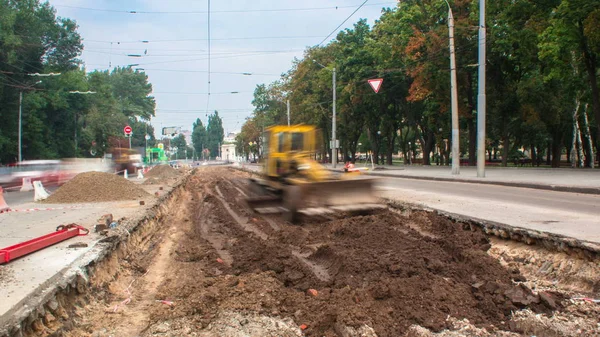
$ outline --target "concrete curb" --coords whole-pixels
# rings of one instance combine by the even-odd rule
[[[445,211],[432,207],[420,204],[402,202],[392,199],[384,198],[387,205],[394,209],[401,210],[405,209],[432,212],[445,217],[453,221],[471,225],[475,225],[481,229],[485,234],[507,240],[524,243],[528,245],[532,245],[537,244],[547,249],[551,250],[594,260],[600,256],[600,243],[576,239],[568,236],[549,232],[519,227],[475,217]]]
[[[488,181],[472,179],[461,179],[438,177],[417,176],[402,174],[387,174],[374,172],[370,172],[366,175],[383,177],[421,180],[436,181],[451,182],[468,183],[488,185],[497,185],[501,186],[525,188],[545,190],[574,193],[600,195],[600,188],[588,187],[557,185],[550,185],[535,183],[525,183],[505,181],[498,181],[490,180]],[[337,170],[329,169],[332,171],[339,171]]]

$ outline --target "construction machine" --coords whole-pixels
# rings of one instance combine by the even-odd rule
[[[250,191],[252,195],[246,199],[248,205],[258,213],[283,213],[286,220],[293,223],[297,223],[301,215],[311,216],[343,212],[365,211],[384,208],[375,196],[373,187],[375,179],[352,175],[337,175],[315,161],[318,130],[315,126],[307,125],[294,125],[292,126],[272,126],[265,130],[263,137],[263,167],[259,178],[250,178]]]

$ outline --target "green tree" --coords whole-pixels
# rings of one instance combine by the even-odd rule
[[[192,139],[193,146],[198,157],[201,157],[204,149],[208,148],[207,139],[207,133],[205,128],[200,118],[197,118],[196,122],[193,124]]]
[[[209,149],[211,157],[215,158],[219,156],[219,150],[220,146],[223,142],[224,136],[224,130],[222,124],[222,120],[219,116],[218,111],[215,111],[213,114],[209,115],[208,120],[206,131],[207,135],[206,140],[207,148]]]
[[[186,158],[186,154],[187,144],[184,134],[180,134],[170,140],[170,146],[173,148],[177,147],[176,159],[184,159]]]

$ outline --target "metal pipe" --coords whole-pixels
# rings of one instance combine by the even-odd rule
[[[332,162],[333,168],[336,168],[337,162],[337,153],[336,130],[336,68],[333,68],[333,72],[332,76],[333,82],[333,107],[332,130]]]
[[[451,78],[451,110],[452,138],[452,175],[460,175],[459,129],[457,88],[456,67],[455,53],[454,36],[454,20],[452,10],[447,2],[449,11],[448,17],[449,37],[450,58]]]
[[[20,163],[22,160],[22,104],[23,94],[21,90],[19,93],[19,106],[18,127],[18,162]]]
[[[486,150],[485,146],[486,134],[486,75],[486,39],[485,16],[485,0],[480,0],[480,15],[479,38],[479,61],[478,84],[477,137],[477,177],[485,178],[485,154]]]

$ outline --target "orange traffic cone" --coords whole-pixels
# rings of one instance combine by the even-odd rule
[[[0,187],[0,213],[2,213],[10,211],[10,207],[7,204],[4,198],[3,193],[3,189],[4,188]]]

